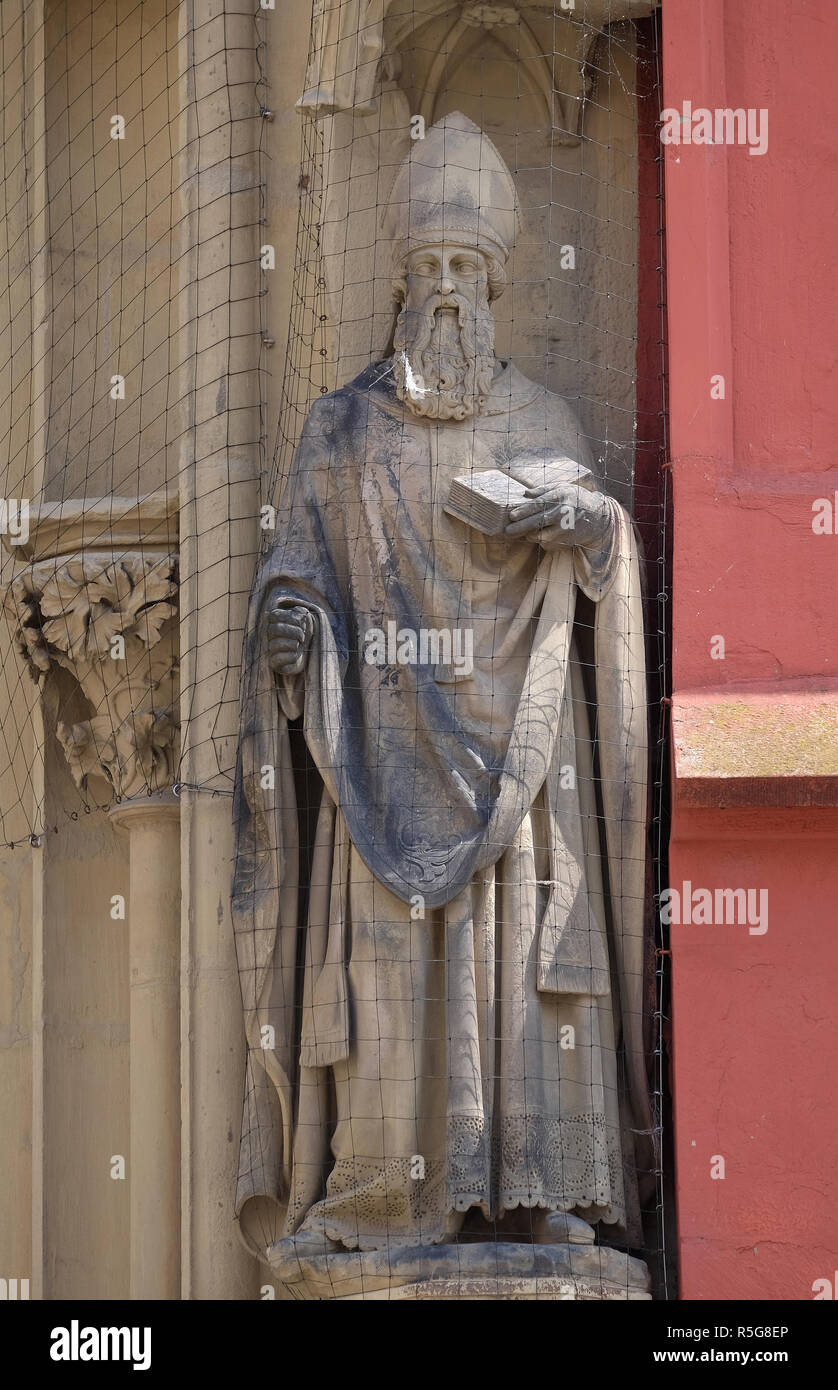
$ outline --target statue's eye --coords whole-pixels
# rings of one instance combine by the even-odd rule
[[[478,269],[477,262],[470,258],[459,258],[453,263],[452,268],[457,275],[472,275],[476,273]]]
[[[423,274],[433,274],[438,268],[435,262],[426,259],[418,262],[414,263],[413,269],[414,273]]]

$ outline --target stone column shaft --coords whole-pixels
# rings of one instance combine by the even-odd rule
[[[154,797],[126,802],[112,810],[111,819],[130,836],[130,881],[127,915],[129,934],[130,1008],[130,1152],[128,1170],[130,1197],[130,1287],[132,1299],[178,1299],[180,1290],[180,1081],[179,1062],[180,870],[179,809],[173,797]]]

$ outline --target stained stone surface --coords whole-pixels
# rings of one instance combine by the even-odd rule
[[[314,1300],[349,1299],[574,1299],[603,1300],[649,1299],[650,1277],[645,1263],[620,1251],[603,1246],[561,1245],[533,1245],[521,1242],[487,1242],[417,1246],[398,1246],[366,1252],[335,1250],[312,1254],[310,1242],[289,1237],[275,1243],[268,1251],[268,1261],[275,1276],[294,1296]]]

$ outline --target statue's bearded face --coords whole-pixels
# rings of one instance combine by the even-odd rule
[[[480,412],[489,396],[495,368],[494,343],[494,321],[489,305],[491,272],[500,277],[502,270],[479,251],[465,246],[442,244],[412,250],[401,263],[402,276],[393,283],[402,305],[394,334],[396,394],[416,415],[442,420],[465,420]]]

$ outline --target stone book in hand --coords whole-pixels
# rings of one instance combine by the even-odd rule
[[[489,536],[503,533],[509,518],[510,509],[525,499],[528,488],[543,484],[575,483],[588,488],[593,486],[591,470],[571,459],[558,459],[543,464],[539,462],[536,473],[525,484],[497,468],[457,477],[452,482],[444,511]],[[525,468],[529,461],[523,460]]]

